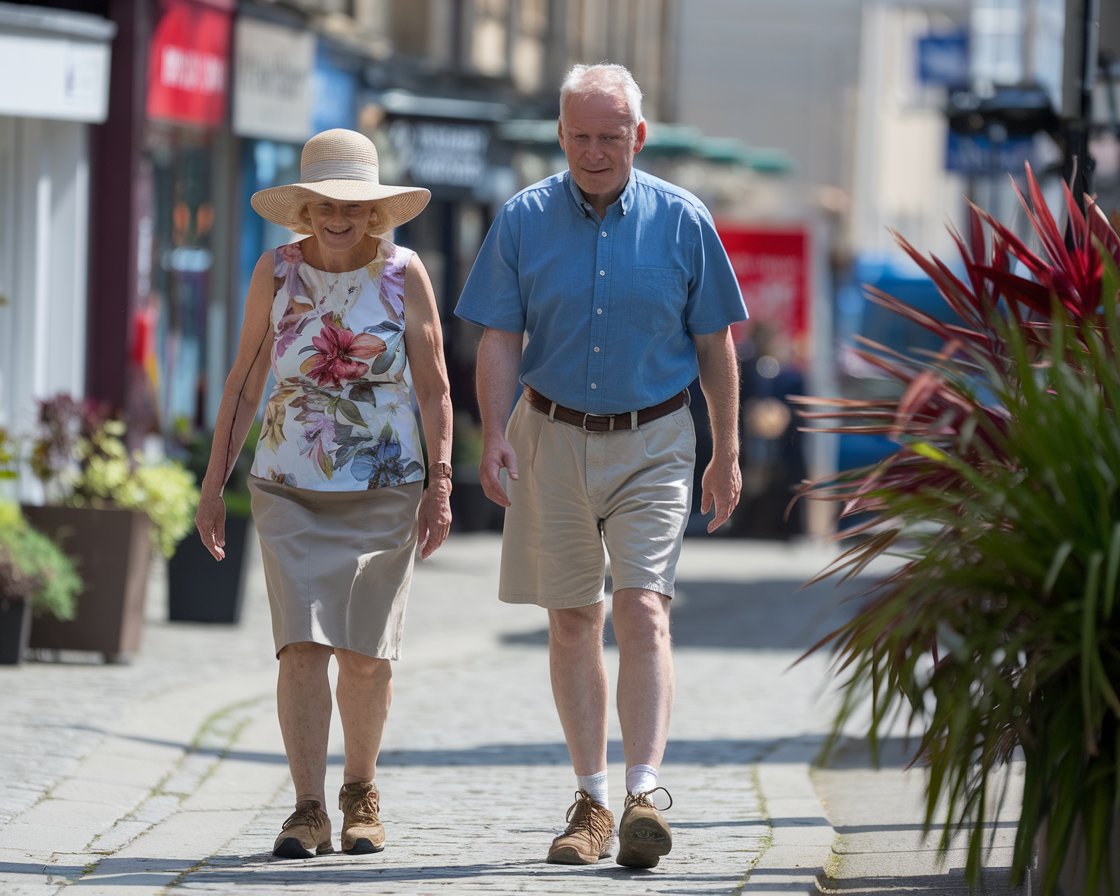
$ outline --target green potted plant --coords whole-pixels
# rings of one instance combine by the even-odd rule
[[[219,563],[212,557],[194,532],[179,544],[168,563],[168,616],[172,621],[182,621],[237,624],[240,620],[244,597],[244,584],[252,530],[250,498],[247,482],[260,429],[259,420],[252,425],[223,492],[227,511],[225,530],[225,559]],[[184,421],[176,425],[175,442],[178,452],[198,484],[203,480],[210,452],[212,434],[194,432]]]
[[[17,664],[21,662],[29,642],[32,614],[49,615],[61,620],[73,619],[76,611],[76,600],[82,584],[72,560],[65,555],[53,541],[27,524],[15,502],[0,500],[0,664]]]
[[[861,401],[803,398],[811,427],[822,432],[886,432],[898,442],[898,451],[877,463],[807,485],[804,495],[836,503],[859,523],[844,534],[854,542],[820,577],[857,575],[882,554],[898,559],[893,571],[874,583],[855,615],[812,649],[831,648],[842,677],[834,737],[869,704],[871,747],[901,719],[917,736],[915,758],[928,766],[926,827],[943,811],[942,849],[957,831],[967,832],[967,877],[978,886],[984,854],[983,822],[1001,795],[995,785],[1001,765],[1022,758],[1024,790],[1012,864],[1012,878],[1020,882],[1038,855],[1044,896],[1114,893],[1120,884],[1120,698],[1120,357],[1120,316],[1118,312],[1120,237],[1091,201],[1083,214],[1066,190],[1067,231],[1057,224],[1028,168],[1028,194],[1020,197],[1040,250],[1034,251],[1005,224],[973,209],[967,236],[955,235],[965,269],[962,276],[899,238],[900,245],[930,276],[958,319],[944,324],[884,294],[876,300],[941,337],[943,348],[925,357],[904,356],[868,341],[859,354],[900,386],[900,397]]]
[[[89,402],[80,402],[64,394],[40,402],[39,429],[32,439],[29,465],[43,485],[46,502],[41,505],[23,505],[23,513],[34,526],[49,535],[76,561],[85,586],[78,603],[77,617],[69,621],[44,618],[33,620],[30,647],[39,649],[95,651],[111,661],[139,650],[152,547],[169,557],[178,542],[191,530],[199,493],[188,470],[175,460],[149,458],[128,452],[124,440],[124,425]]]

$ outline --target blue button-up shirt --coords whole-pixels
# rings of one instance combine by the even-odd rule
[[[485,327],[528,334],[519,372],[521,381],[559,404],[595,415],[626,412],[658,404],[688,386],[698,374],[697,354],[690,336],[716,332],[748,317],[736,278],[705,206],[687,191],[635,169],[623,192],[601,221],[565,171],[524,189],[505,203],[487,234],[454,313]]]

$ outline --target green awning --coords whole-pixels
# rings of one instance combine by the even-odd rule
[[[736,165],[764,174],[788,174],[796,168],[795,162],[789,154],[778,148],[752,147],[735,138],[721,137],[706,137],[700,129],[689,125],[655,122],[649,122],[647,140],[642,154],[672,157],[693,157],[719,164]],[[532,147],[554,149],[558,154],[557,125],[554,119],[521,119],[498,122],[498,134],[509,142]]]

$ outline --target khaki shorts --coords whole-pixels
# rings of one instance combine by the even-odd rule
[[[512,504],[505,513],[499,598],[506,603],[533,603],[551,609],[579,607],[602,601],[608,556],[614,589],[641,588],[671,597],[685,527],[690,513],[696,437],[688,406],[632,430],[592,434],[566,423],[552,420],[522,400],[515,406],[506,433],[517,455],[519,479],[504,482]]]

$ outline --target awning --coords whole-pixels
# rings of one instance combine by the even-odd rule
[[[760,173],[783,174],[792,171],[795,165],[791,156],[782,149],[751,147],[734,138],[706,137],[700,129],[689,125],[660,122],[647,122],[648,136],[641,154],[665,157],[697,158],[715,163],[740,166]],[[525,146],[560,151],[557,141],[557,123],[555,119],[518,119],[501,122],[498,128],[499,135],[508,142]]]
[[[715,163],[744,167],[759,173],[770,174],[790,174],[796,167],[795,161],[786,151],[779,148],[752,147],[735,138],[708,137],[703,139],[698,153],[702,158]]]

